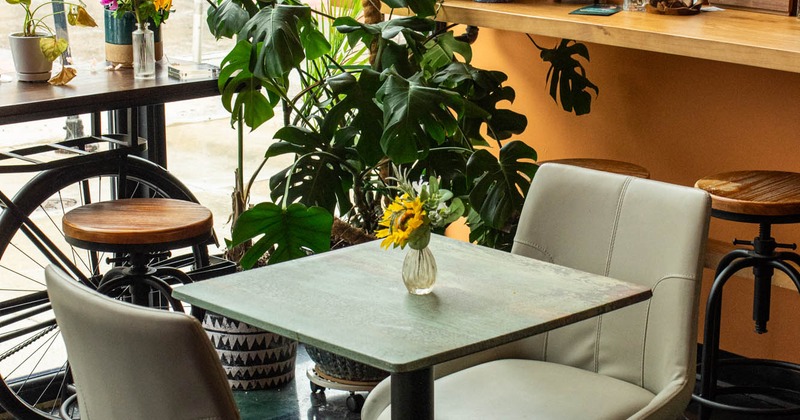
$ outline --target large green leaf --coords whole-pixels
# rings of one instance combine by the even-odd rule
[[[357,79],[348,72],[328,80],[329,86],[336,95],[345,95],[342,99],[331,108],[322,127],[326,132],[326,136],[333,136],[333,130],[348,124],[357,131],[357,139],[355,145],[360,159],[370,166],[377,164],[385,156],[380,145],[380,139],[383,132],[383,113],[374,100],[376,93],[381,86],[380,75],[372,70],[364,70]]]
[[[499,72],[482,70],[465,63],[454,62],[432,76],[431,81],[442,87],[455,91],[467,99],[465,111],[461,116],[461,127],[463,132],[475,147],[488,144],[483,137],[484,129],[493,139],[502,140],[510,138],[514,134],[520,134],[527,126],[526,116],[504,108],[498,108],[498,104],[505,102],[512,103],[516,97],[513,89],[502,84],[506,79],[505,74]]]
[[[323,56],[331,51],[331,46],[324,34],[323,34],[318,30],[316,25],[310,24],[304,24],[300,32],[300,38],[308,60],[315,60]]]
[[[285,78],[291,70],[301,63],[305,58],[304,44],[301,40],[300,31],[304,26],[310,24],[310,8],[306,6],[297,6],[279,5],[275,7],[262,9],[246,23],[239,35],[239,39],[248,39],[255,45],[262,43],[253,72],[256,77],[267,77],[279,79]]]
[[[501,148],[499,159],[495,158],[490,152],[484,149],[476,152],[471,156],[467,164],[467,176],[474,186],[469,196],[470,205],[479,213],[484,223],[493,228],[500,229],[507,223],[514,212],[520,210],[530,185],[530,181],[538,167],[535,163],[526,161],[535,161],[537,157],[534,149],[520,141],[511,141]]]
[[[366,45],[370,45],[377,37],[380,41],[380,53],[376,60],[379,65],[378,70],[394,67],[397,72],[405,76],[411,76],[419,67],[419,63],[412,62],[412,56],[417,53],[420,58],[424,51],[420,51],[420,45],[425,43],[427,36],[423,33],[432,32],[435,28],[434,20],[412,16],[393,19],[374,24],[363,24],[351,18],[339,18],[334,23],[339,31],[347,35],[350,46],[355,46],[359,41]],[[405,41],[402,45],[394,40],[398,35],[402,35]]]
[[[421,160],[414,162],[409,171],[408,178],[413,180],[418,179],[424,179],[430,176],[435,176],[440,178],[440,187],[450,191],[456,196],[466,197],[469,193],[469,187],[466,176],[466,164],[473,151],[456,144],[446,143],[441,147],[433,148],[426,159]]]
[[[317,207],[306,208],[303,204],[295,203],[284,209],[273,203],[260,203],[245,212],[240,216],[232,230],[232,237],[229,248],[262,235],[244,255],[240,261],[241,266],[245,269],[252,268],[264,254],[272,249],[269,257],[268,264],[273,264],[305,256],[310,252],[318,253],[330,250],[330,240],[333,218],[331,214],[324,209]]]
[[[274,108],[279,100],[279,96],[270,85],[266,84],[260,79],[254,76],[250,68],[252,53],[252,45],[246,41],[240,41],[236,45],[222,61],[218,81],[223,106],[231,113],[231,124],[235,123],[241,111],[245,124],[253,130],[274,116]]]
[[[454,92],[436,88],[431,88],[405,79],[393,72],[388,72],[386,81],[378,92],[376,98],[381,105],[384,116],[384,132],[381,138],[381,147],[385,154],[396,163],[407,163],[426,156],[431,145],[440,144],[444,141],[444,136],[454,133],[457,127],[457,121],[453,112],[459,112],[463,105],[463,99]]]
[[[348,190],[352,184],[353,175],[347,168],[347,162],[355,152],[351,149],[334,147],[330,139],[306,128],[292,126],[288,126],[276,131],[275,138],[281,141],[269,146],[266,156],[268,158],[283,154],[294,154],[296,162],[293,166],[280,171],[270,178],[271,199],[291,203],[298,201],[308,206],[320,206],[333,213],[337,206],[343,213],[353,207]],[[288,182],[290,186],[288,198],[284,196]]]
[[[242,28],[250,18],[249,13],[236,2],[232,0],[224,0],[221,4],[209,7],[206,20],[210,31],[215,37],[218,40],[223,37],[232,39]]]
[[[470,45],[468,43],[455,39],[452,32],[448,31],[428,41],[425,46],[427,50],[424,54],[420,65],[424,69],[430,69],[432,72],[453,62],[456,54],[458,54],[464,58],[464,62],[468,63],[471,61],[472,53]]]

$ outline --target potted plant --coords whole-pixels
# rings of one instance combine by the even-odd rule
[[[37,5],[32,5],[31,0],[5,0],[9,4],[21,6],[25,11],[21,31],[9,35],[12,54],[19,81],[45,81],[49,79],[53,61],[67,50],[68,42],[64,39],[58,38],[54,30],[49,26],[45,20],[56,13],[67,13],[67,22],[71,25],[93,27],[97,26],[93,18],[86,12],[84,3],[79,0],[75,2],[59,0],[48,1]],[[74,68],[63,66],[61,72],[52,80],[59,84],[64,84],[76,75]],[[59,12],[50,10],[54,4],[65,5],[69,10]]]
[[[136,23],[147,22],[154,35],[154,60],[159,61],[163,56],[163,43],[161,37],[160,25],[166,21],[171,13],[172,0],[100,0],[100,4],[104,6],[105,48],[105,56],[107,61],[114,65],[121,65],[127,67],[131,67],[133,63],[133,45],[132,34],[136,28]]]
[[[287,362],[294,359],[297,343],[266,331],[260,331],[252,326],[211,313],[204,319],[204,326],[218,350],[233,389],[256,389],[280,386],[293,378],[294,365]],[[346,229],[347,225],[338,221],[334,224],[331,215],[314,208],[309,209],[300,204],[292,206],[284,212],[281,207],[270,203],[261,203],[255,211],[260,215],[271,214],[279,220],[285,217],[304,219],[300,233],[293,231],[291,223],[274,223],[276,234],[282,236],[285,242],[299,241],[305,247],[295,249],[305,255],[304,249],[324,251],[330,246],[329,237],[333,225],[352,241],[362,241],[363,237],[353,238],[353,232]],[[247,177],[244,165],[243,153],[244,145],[244,121],[243,108],[229,108],[232,114],[231,123],[237,130],[237,167],[234,174],[234,185],[232,196],[231,226],[236,226],[241,215],[250,207],[250,191],[266,159]],[[247,360],[249,347],[238,343],[273,343],[272,353],[279,357],[265,362],[273,364],[275,368],[269,368],[274,374],[267,378],[264,360]],[[239,262],[253,243],[245,240],[228,246],[226,258]],[[358,51],[344,51],[347,47],[342,36],[331,42],[334,46],[330,54],[339,56],[353,64],[352,56],[359,56]],[[360,1],[350,0],[339,3],[349,15],[356,16],[360,11]],[[280,259],[295,258],[297,252],[273,253],[271,260],[274,264]],[[312,244],[308,238],[298,238],[311,231],[315,225],[320,233],[316,235],[317,241]],[[337,37],[335,29],[320,27],[320,31],[327,32],[329,39]],[[254,261],[244,263],[248,268],[258,264],[261,258],[256,257]],[[264,109],[272,117],[274,103]],[[261,370],[254,374],[246,373],[246,369]],[[287,251],[291,247],[283,247],[281,251]],[[248,226],[247,221],[240,226]],[[245,364],[254,365],[248,368]]]
[[[293,156],[293,163],[270,179],[271,202],[261,203],[245,211],[234,225],[230,246],[255,241],[239,262],[248,269],[267,253],[269,265],[327,249],[330,240],[332,215],[370,234],[377,230],[383,204],[393,197],[390,164],[394,164],[412,180],[436,176],[442,188],[450,191],[466,205],[471,240],[494,247],[510,249],[516,219],[535,168],[536,150],[522,142],[509,139],[523,131],[527,123],[525,116],[502,107],[516,97],[502,72],[479,69],[470,64],[472,52],[469,44],[434,22],[435,1],[387,0],[389,7],[410,9],[415,16],[366,22],[297,4],[243,0],[223,0],[209,9],[207,22],[214,36],[236,38],[238,42],[221,63],[219,84],[224,106],[231,112],[232,122],[255,129],[275,115],[273,109],[282,103],[286,125],[274,135],[276,141],[265,153],[266,159],[286,155]],[[319,29],[319,21],[326,21],[344,37],[350,47],[370,46],[373,53],[368,64],[356,65],[330,54],[332,42]],[[485,149],[493,142],[500,149],[497,157]],[[293,71],[298,73],[299,87],[291,86]],[[560,93],[571,88],[553,80]],[[553,63],[565,62],[549,56]]]

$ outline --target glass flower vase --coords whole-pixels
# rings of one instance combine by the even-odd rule
[[[137,23],[137,28],[132,35],[133,58],[134,79],[155,79],[155,52],[154,35],[153,31],[149,29],[149,22],[144,22],[143,24]]]
[[[419,250],[411,248],[404,258],[402,273],[402,277],[405,285],[409,293],[416,295],[424,295],[431,292],[436,281],[437,267],[435,259],[430,249],[427,246]]]

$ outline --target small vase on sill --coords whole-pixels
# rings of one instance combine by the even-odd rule
[[[120,16],[116,16],[114,11],[105,8],[104,21],[105,45],[105,58],[108,63],[113,66],[132,67],[133,59],[132,34],[136,26],[136,19],[134,13],[130,12],[126,12]],[[153,20],[148,18],[149,28],[154,32],[155,46],[155,58],[158,62],[163,56],[163,45],[160,26],[156,26]]]
[[[425,295],[431,292],[436,281],[437,267],[435,259],[429,247],[426,246],[421,249],[410,248],[403,261],[402,274],[403,281],[409,293],[416,295]]]
[[[149,29],[149,22],[144,22],[143,24],[137,23],[136,29],[132,34],[133,56],[134,79],[155,79],[155,54],[154,35],[153,31]]]

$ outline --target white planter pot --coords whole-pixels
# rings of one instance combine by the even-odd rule
[[[39,45],[39,40],[47,35],[40,35],[32,37],[24,37],[21,33],[9,34],[9,41],[18,80],[31,82],[40,81],[46,81],[51,77],[52,62],[46,59]]]
[[[294,379],[297,347],[298,342],[281,336],[211,312],[206,312],[203,326],[216,349],[232,389],[246,391],[281,387]]]

